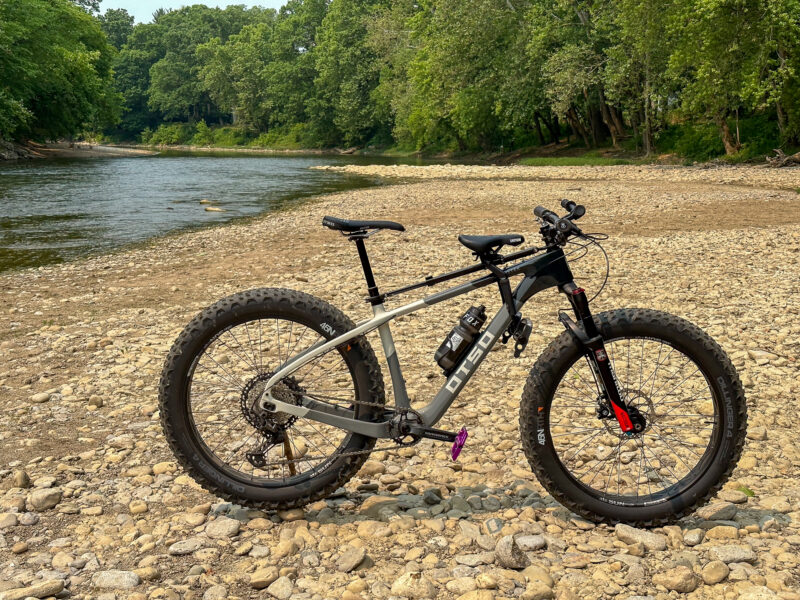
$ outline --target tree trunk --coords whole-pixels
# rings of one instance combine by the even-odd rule
[[[538,138],[539,145],[542,147],[545,143],[540,121],[540,117],[538,112],[534,112],[534,123]]]
[[[626,137],[626,130],[623,118],[622,119],[621,111],[616,107],[610,104],[609,111],[614,122],[617,128],[619,138],[620,137]]]
[[[557,116],[553,115],[552,119],[547,119],[537,111],[536,116],[542,120],[548,130],[550,137],[550,143],[558,144],[560,140],[560,136],[558,120]]]
[[[777,122],[781,136],[783,136],[785,131],[786,125],[786,116],[781,103],[779,100],[776,103]]]
[[[618,146],[618,140],[624,136],[624,131],[617,127],[617,124],[612,117],[611,110],[607,103],[602,88],[599,91],[600,106],[602,118],[612,137],[612,144],[616,149]]]
[[[574,106],[571,106],[565,115],[576,137],[581,137],[584,141],[586,148],[591,148],[587,132],[582,123]]]
[[[649,96],[645,98],[644,113],[644,128],[642,132],[642,136],[644,151],[646,156],[650,156],[653,152],[652,135],[651,102]]]
[[[736,153],[740,150],[740,146],[737,142],[732,133],[728,124],[727,119],[725,114],[720,114],[715,119],[727,155],[731,155]]]

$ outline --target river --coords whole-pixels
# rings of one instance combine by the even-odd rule
[[[54,159],[0,163],[0,270],[39,266],[110,250],[177,230],[219,224],[235,219],[280,209],[301,202],[309,196],[379,184],[378,180],[308,169],[314,165],[355,163],[418,163],[414,160],[348,156],[315,156],[211,155],[168,153],[141,157]]]

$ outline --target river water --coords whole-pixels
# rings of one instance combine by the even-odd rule
[[[212,225],[293,205],[312,195],[376,185],[378,180],[308,169],[314,165],[355,163],[408,163],[416,160],[342,156],[321,156],[207,155],[165,154],[147,157],[54,159],[0,163],[0,271],[24,267],[34,267],[109,250],[181,229]],[[208,206],[219,208],[224,212],[205,211]]]

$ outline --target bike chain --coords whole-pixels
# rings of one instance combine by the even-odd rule
[[[417,444],[420,440],[415,440],[409,443],[399,442],[395,440],[393,446],[389,446],[385,448],[374,448],[367,450],[352,451],[340,453],[335,455],[337,459],[339,458],[362,455],[380,451],[396,451],[400,448],[407,447]],[[382,403],[351,400],[349,404],[355,404],[385,409],[386,405]],[[280,465],[299,462],[306,460],[310,457],[305,457],[293,459],[285,459],[277,463],[270,463],[264,466],[275,465]],[[334,404],[315,398],[315,401],[332,405]],[[410,411],[416,413],[413,409],[405,409],[406,412]],[[329,457],[311,457],[312,458],[331,458]]]

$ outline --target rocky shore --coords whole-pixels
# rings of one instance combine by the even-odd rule
[[[800,170],[627,167],[565,168],[428,167],[344,167],[351,171],[409,179],[407,183],[322,197],[290,211],[224,227],[170,236],[142,247],[88,260],[0,275],[0,404],[4,417],[0,437],[0,600],[56,597],[148,600],[430,598],[470,600],[513,599],[800,599],[800,415],[795,407],[800,396]],[[202,307],[232,292],[265,285],[303,289],[335,304],[357,320],[369,315],[355,249],[344,239],[320,226],[322,215],[392,219],[406,224],[407,233],[380,232],[367,243],[379,284],[386,289],[471,263],[470,253],[455,240],[458,233],[523,233],[533,245],[538,242],[531,210],[537,204],[554,207],[565,196],[587,205],[584,230],[606,232],[612,277],[594,308],[649,307],[670,311],[696,322],[720,342],[739,370],[747,392],[750,414],[748,441],[739,467],[713,503],[675,525],[649,530],[591,524],[557,505],[532,476],[521,450],[516,420],[522,386],[535,357],[562,328],[555,318],[562,299],[547,292],[528,305],[535,332],[526,352],[518,359],[499,344],[440,425],[453,430],[465,425],[471,436],[458,462],[451,462],[445,445],[427,442],[395,452],[376,452],[352,481],[330,499],[273,515],[218,501],[181,472],[168,452],[158,420],[157,384],[165,353],[185,323]],[[444,382],[432,353],[469,303],[485,303],[489,312],[498,307],[497,290],[486,287],[473,295],[399,320],[393,329],[412,400],[424,404]],[[573,266],[580,283],[591,292],[602,282],[603,257],[593,251]]]

